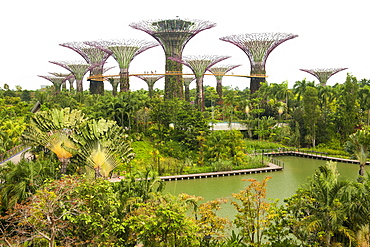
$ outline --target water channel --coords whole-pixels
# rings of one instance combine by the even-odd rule
[[[175,195],[182,193],[204,197],[204,202],[218,198],[222,198],[233,199],[232,193],[236,193],[245,187],[249,185],[250,182],[241,180],[244,179],[253,178],[261,181],[267,176],[273,177],[267,183],[267,198],[274,199],[279,199],[280,203],[286,198],[292,196],[300,185],[306,182],[308,177],[312,176],[315,170],[320,166],[325,165],[326,161],[292,156],[280,156],[276,158],[284,162],[284,170],[274,172],[243,175],[186,180],[181,180],[166,182],[166,187],[165,191]],[[337,167],[342,179],[355,180],[357,177],[359,166],[351,163],[342,163],[338,162]],[[224,205],[222,210],[220,212],[220,216],[229,216],[229,218],[236,213],[231,205]]]

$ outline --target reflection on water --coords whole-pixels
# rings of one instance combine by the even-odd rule
[[[267,183],[267,197],[273,199],[279,199],[280,201],[293,195],[299,186],[307,181],[307,177],[310,177],[319,166],[325,165],[326,161],[290,156],[283,157],[275,157],[277,158],[285,163],[285,169],[282,171],[273,172],[223,177],[207,178],[191,180],[183,180],[166,182],[166,187],[165,191],[175,195],[182,193],[186,193],[190,195],[200,196],[204,198],[204,202],[218,198],[225,198],[232,199],[232,193],[236,193],[245,187],[249,185],[249,182],[241,180],[244,179],[253,178],[261,181],[267,176],[273,177]],[[343,179],[355,180],[357,177],[359,166],[355,164],[347,163],[337,163],[338,170]],[[231,205],[225,205],[221,213],[221,216],[230,216],[235,214],[234,210]]]

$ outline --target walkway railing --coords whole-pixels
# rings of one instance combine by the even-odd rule
[[[284,162],[280,160],[273,158],[269,157],[270,161],[270,163],[272,163],[283,168],[284,170]]]
[[[0,163],[2,163],[10,159],[14,156],[20,153],[22,153],[29,149],[29,147],[24,146],[26,145],[21,144],[9,150],[5,153],[4,154],[0,154]]]

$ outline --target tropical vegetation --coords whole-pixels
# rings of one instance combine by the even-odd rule
[[[319,86],[305,80],[295,82],[291,89],[286,81],[280,84],[266,83],[253,95],[246,89],[223,87],[222,99],[218,99],[215,87],[206,86],[204,91],[205,111],[198,111],[193,103],[197,92],[190,90],[190,101],[176,98],[164,99],[162,90],[155,89],[151,98],[145,90],[96,94],[64,89],[56,94],[52,87],[34,91],[23,90],[19,87],[14,91],[7,86],[0,88],[0,160],[5,160],[13,154],[8,151],[16,147],[30,148],[33,160],[22,160],[18,163],[7,162],[0,164],[0,244],[10,246],[135,246],[139,244],[146,246],[366,246],[369,242],[369,177],[365,170],[370,144],[370,129],[369,80],[359,80],[349,73],[345,82],[331,86]],[[254,168],[266,166],[257,154],[262,150],[276,150],[281,148],[308,149],[359,160],[359,178],[355,181],[341,180],[334,163],[321,167],[284,203],[267,200],[265,192],[269,177],[262,181],[248,180],[244,189],[231,195],[232,200],[219,199],[201,203],[201,198],[184,194],[172,195],[163,193],[164,184],[157,176]],[[226,203],[233,205],[237,212],[233,221],[219,216],[218,211]],[[236,122],[245,125],[245,130],[213,130],[212,126],[221,122],[229,126]],[[111,183],[111,179],[118,177],[121,182]]]

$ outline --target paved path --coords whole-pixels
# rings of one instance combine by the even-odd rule
[[[29,159],[32,157],[32,154],[26,150],[29,150],[29,148],[27,148],[23,150],[7,159],[2,162],[0,162],[0,165],[4,164],[9,161],[12,161],[14,163],[18,163],[22,158],[22,154],[25,153],[24,156],[24,158]]]

